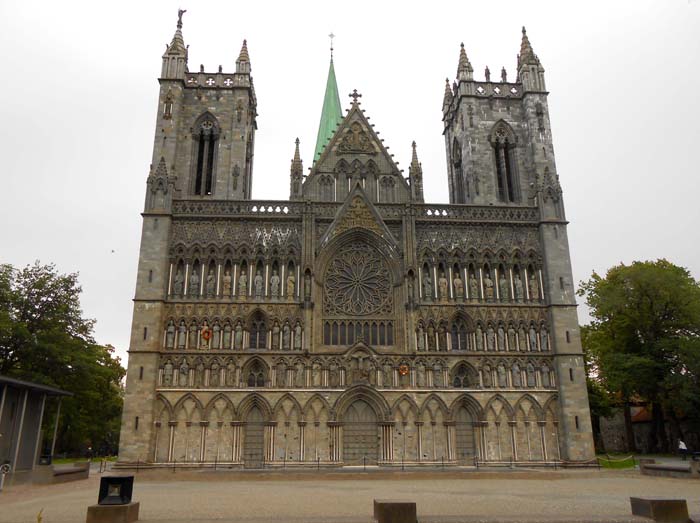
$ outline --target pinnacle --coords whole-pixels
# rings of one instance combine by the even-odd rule
[[[417,154],[416,143],[414,140],[412,143],[412,164],[418,164],[418,159]]]
[[[519,61],[520,65],[529,64],[539,64],[539,60],[534,52],[527,36],[526,30],[524,26],[522,28],[522,36],[521,47],[519,57]]]
[[[250,62],[250,59],[247,46],[247,40],[245,39],[244,38],[241,50],[237,61],[240,62]]]
[[[452,90],[450,85],[449,78],[446,78],[446,80],[444,98],[443,104],[447,103],[448,104],[451,102],[452,98]]]
[[[299,148],[300,142],[299,138],[297,137],[295,141],[295,146],[294,161],[301,161],[300,156],[300,152]]]
[[[460,46],[460,51],[458,67],[457,76],[460,80],[463,74],[467,74],[473,72],[473,69],[469,60],[467,56],[465,48],[462,42]],[[463,79],[467,79],[466,77]]]

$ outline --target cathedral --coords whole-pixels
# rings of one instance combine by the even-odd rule
[[[257,106],[248,47],[244,40],[234,72],[190,72],[180,13],[175,34],[163,55],[152,162],[147,180],[119,456],[119,465],[145,464],[173,467],[338,467],[361,464],[377,466],[472,466],[482,464],[582,462],[595,456],[562,196],[554,156],[543,67],[523,28],[516,76],[509,82],[505,69],[495,80],[486,68],[484,80],[476,80],[464,46],[460,48],[456,79],[446,81],[442,109],[450,204],[424,203],[422,169],[414,142],[407,178],[397,166],[353,93],[348,111],[343,115],[331,59],[314,156],[305,175],[297,144],[290,167],[288,201],[252,199]]]

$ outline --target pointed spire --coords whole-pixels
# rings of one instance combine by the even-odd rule
[[[165,55],[182,54],[182,55],[186,54],[186,48],[182,34],[182,17],[186,10],[178,10],[178,18],[177,27],[172,39],[171,43],[167,46]]]
[[[166,49],[162,57],[163,61],[162,65],[161,78],[174,79],[182,79],[187,69],[187,65],[188,51],[182,35],[182,15],[187,11],[183,10],[178,10],[178,18],[177,27],[170,44],[166,45]]]
[[[303,173],[303,166],[302,161],[300,157],[300,141],[298,136],[295,141],[295,151],[293,159],[292,158],[291,173],[293,175],[297,175],[301,176]]]
[[[322,110],[314,153],[313,162],[318,160],[327,143],[333,136],[339,123],[343,120],[341,106],[334,68],[334,63],[331,57],[328,74]]]
[[[412,196],[415,201],[423,202],[424,198],[423,194],[422,169],[422,165],[418,160],[416,146],[416,142],[412,141],[412,160],[409,169],[409,178],[412,192]]]
[[[446,78],[445,90],[443,102],[443,112],[445,112],[449,107],[451,103],[453,98],[452,91],[449,80],[449,78]]]
[[[247,41],[248,40],[244,39],[239,55],[238,59],[236,61],[236,73],[250,74],[251,68],[250,59],[247,46]]]
[[[461,43],[460,47],[460,51],[457,75],[458,80],[463,81],[469,81],[473,79],[473,69],[471,64],[468,58],[465,50],[464,43]]]
[[[290,176],[290,199],[295,200],[301,199],[302,193],[303,171],[303,165],[301,160],[299,147],[300,141],[298,136],[295,141],[295,152],[291,163]]]
[[[527,36],[526,29],[523,25],[522,30],[522,37],[520,53],[518,57],[518,62],[519,66],[531,64],[539,65],[540,63],[538,58],[534,52]]]

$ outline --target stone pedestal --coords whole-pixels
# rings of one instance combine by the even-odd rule
[[[392,500],[380,500],[374,499],[374,518],[379,523],[417,523],[416,502]]]
[[[131,502],[124,505],[93,505],[88,507],[86,523],[129,523],[138,521],[139,517],[139,502]]]
[[[676,499],[648,498],[640,498],[630,497],[632,514],[638,516],[649,518],[662,523],[686,523],[690,522],[686,500]]]

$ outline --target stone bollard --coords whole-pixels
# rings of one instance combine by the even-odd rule
[[[676,499],[650,498],[641,498],[631,497],[630,499],[632,514],[638,516],[649,518],[661,523],[688,523],[690,520],[686,500]]]
[[[417,523],[416,502],[393,500],[380,500],[374,499],[374,517],[377,523]]]

